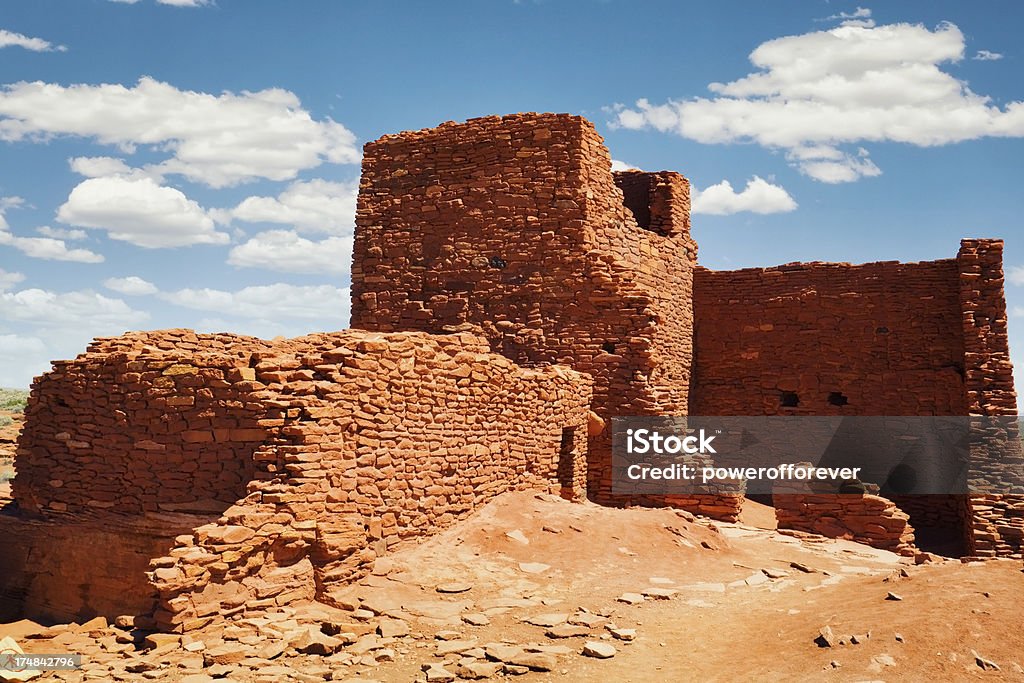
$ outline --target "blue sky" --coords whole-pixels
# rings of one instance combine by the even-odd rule
[[[272,336],[346,327],[353,206],[361,145],[384,134],[494,113],[549,111],[580,113],[594,121],[617,161],[649,170],[678,169],[696,186],[694,229],[703,264],[713,268],[764,266],[799,260],[921,260],[952,257],[964,236],[1005,238],[1012,354],[1024,368],[1024,234],[1018,225],[1024,204],[1024,85],[1018,41],[1024,27],[1024,6],[1017,2],[786,3],[574,2],[353,2],[261,0],[2,0],[0,15],[0,385],[25,386],[54,359],[76,356],[91,337],[142,328],[190,327]]]

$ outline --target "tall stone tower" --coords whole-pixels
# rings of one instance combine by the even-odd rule
[[[480,118],[382,138],[365,146],[352,271],[352,326],[381,331],[416,329],[437,332],[465,322],[481,326],[494,349],[520,364],[561,363],[594,376],[593,410],[604,419],[617,415],[686,414],[692,362],[693,330],[692,287],[697,248],[689,233],[689,182],[677,173],[612,172],[610,155],[592,124],[579,116],[533,113]],[[588,491],[592,499],[611,502],[610,429],[589,442]]]

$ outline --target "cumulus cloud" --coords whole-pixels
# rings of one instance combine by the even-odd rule
[[[36,228],[37,233],[50,238],[65,240],[84,240],[88,235],[84,230],[55,228],[48,226],[41,226]]]
[[[796,202],[783,187],[771,183],[755,175],[741,192],[735,191],[729,181],[725,180],[699,191],[694,189],[692,200],[692,212],[696,214],[729,215],[741,212],[751,212],[761,214],[783,213],[795,210],[798,206]]]
[[[347,316],[349,295],[348,290],[328,285],[303,286],[279,283],[271,285],[247,287],[234,292],[214,289],[186,289],[165,293],[160,296],[170,302],[189,309],[214,312],[219,315],[237,316],[257,321],[278,320],[307,321],[316,323],[320,329],[341,329],[347,322]]]
[[[993,52],[988,50],[979,50],[972,59],[979,61],[994,61],[1003,59],[1004,55],[1000,53]]]
[[[9,226],[4,215],[7,210],[13,208],[17,208],[24,205],[24,201],[21,197],[13,196],[7,197],[0,197],[0,231],[9,229]]]
[[[138,296],[154,294],[158,293],[158,288],[150,282],[137,276],[130,276],[122,278],[109,278],[103,281],[104,287],[122,294],[130,296]]]
[[[354,228],[358,182],[334,182],[321,179],[292,182],[278,197],[254,196],[246,198],[233,209],[210,212],[221,222],[227,222],[232,219],[253,223],[272,223],[292,226],[299,231],[325,233],[335,235],[351,235]]]
[[[1008,269],[1007,278],[1012,285],[1024,285],[1024,266],[1013,266]]]
[[[98,263],[104,260],[103,256],[86,249],[69,249],[63,239],[68,238],[72,239],[85,236],[74,234],[81,231],[71,231],[66,235],[45,225],[36,230],[45,237],[21,237],[11,233],[4,212],[10,208],[16,208],[24,205],[24,200],[19,197],[0,197],[0,245],[12,247],[33,258],[88,263]]]
[[[26,289],[18,291],[0,291],[0,386],[27,387],[32,377],[45,371],[53,358],[71,358],[80,353],[94,336],[109,336],[145,326],[149,318],[148,313],[133,309],[122,300],[104,296],[88,290],[62,293],[39,289]]]
[[[618,171],[637,170],[642,170],[638,167],[632,165],[627,162],[615,159],[612,159],[612,171],[614,172]]]
[[[18,237],[9,232],[0,230],[0,245],[10,246],[33,258],[48,260],[64,261],[86,263],[99,263],[104,261],[104,256],[86,249],[68,248],[63,240],[44,237]]]
[[[791,164],[813,178],[826,182],[847,182],[881,173],[864,150],[842,150],[842,146],[873,142],[898,142],[921,146],[943,145],[986,137],[1024,137],[1024,102],[1015,101],[1000,107],[939,67],[945,63],[962,61],[966,44],[961,30],[946,22],[931,30],[920,25],[898,24],[877,26],[843,25],[831,29],[775,39],[761,44],[749,56],[756,71],[735,81],[709,84],[713,96],[668,101],[659,105],[642,98],[632,107],[614,106],[611,126],[635,129],[650,128],[707,144],[747,142],[785,151]]]
[[[855,19],[869,19],[872,15],[872,10],[868,8],[857,7],[854,11],[849,13],[845,12],[840,12],[826,18],[826,20],[833,20],[838,19],[842,20]]]
[[[133,309],[120,299],[109,298],[91,291],[78,291],[60,293],[39,289],[25,289],[15,292],[0,293],[0,317],[7,322],[31,323],[39,327],[51,329],[88,329],[95,334],[119,334],[150,319],[147,313]]]
[[[6,271],[0,267],[0,292],[6,291],[15,285],[23,281],[25,277],[22,273]]]
[[[68,160],[71,170],[78,174],[89,178],[116,175],[127,175],[133,171],[123,159],[106,156],[96,157],[75,157]]]
[[[58,51],[62,52],[67,51],[66,46],[60,45],[55,45],[48,41],[37,37],[31,37],[18,33],[0,29],[0,49],[7,47],[20,47],[32,51],[39,52]]]
[[[228,263],[236,266],[262,268],[283,272],[343,275],[349,272],[352,259],[352,236],[336,236],[317,241],[304,238],[294,231],[284,230],[273,230],[259,233],[244,243],[233,248],[229,254]]]
[[[111,238],[147,248],[175,247],[199,244],[226,244],[229,240],[229,235],[217,231],[213,220],[201,206],[177,189],[160,185],[151,178],[139,177],[110,176],[87,179],[74,188],[67,200],[58,210],[57,219],[66,224],[107,231]]]
[[[145,76],[133,88],[115,84],[65,86],[41,82],[20,82],[0,88],[0,141],[46,140],[54,136],[76,136],[115,146],[129,155],[140,145],[157,152],[170,152],[169,158],[147,170],[154,175],[179,174],[191,180],[218,188],[262,178],[278,181],[291,180],[301,171],[324,163],[357,163],[361,157],[352,132],[329,118],[317,122],[291,91],[275,88],[252,92],[212,94],[178,89],[168,84]],[[90,169],[89,163],[79,164],[83,172]]]
[[[43,340],[34,336],[11,334],[0,334],[0,387],[27,388],[32,380],[33,376],[44,371],[49,364],[49,353]]]

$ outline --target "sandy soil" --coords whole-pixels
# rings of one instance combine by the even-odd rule
[[[381,613],[370,621],[396,617],[411,625],[411,634],[385,642],[394,661],[375,662],[373,652],[361,659],[339,654],[327,658],[287,652],[270,663],[252,659],[215,671],[227,679],[209,679],[196,656],[172,649],[146,654],[95,632],[67,642],[91,659],[89,680],[325,680],[425,681],[422,665],[434,662],[454,672],[464,655],[439,656],[436,651],[454,638],[482,648],[491,642],[555,647],[552,671],[522,674],[521,681],[810,681],[1024,680],[1024,619],[1020,607],[1024,578],[1019,562],[998,561],[967,565],[952,561],[915,567],[894,555],[848,542],[789,535],[761,527],[772,526],[771,510],[750,502],[739,525],[687,519],[670,510],[610,509],[524,494],[502,496],[464,522],[424,542],[402,549],[378,564],[374,576],[334,594],[335,599]],[[24,622],[0,628],[0,638],[9,631],[28,651],[50,652],[52,641],[25,639],[37,626]],[[549,627],[529,623],[580,619],[593,622],[580,637],[550,638]],[[665,599],[651,597],[633,606],[617,600],[625,593],[641,593],[653,588],[676,591]],[[617,652],[607,660],[580,655],[587,641],[611,644]],[[830,648],[814,642],[823,626],[830,626],[837,642]],[[608,626],[637,630],[632,642],[613,639]],[[154,670],[127,674],[126,664],[146,660]],[[972,651],[998,665],[1000,670],[983,670]],[[469,625],[463,617],[485,614],[487,625]],[[261,677],[268,666],[287,667]]]

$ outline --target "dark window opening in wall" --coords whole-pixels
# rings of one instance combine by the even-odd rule
[[[623,191],[624,203],[625,207],[632,213],[639,227],[650,230],[651,222],[651,213],[650,208],[651,196],[651,177],[647,174],[639,172],[622,172],[614,174],[616,185]]]
[[[612,354],[616,353],[616,344],[611,341],[607,341],[602,344],[602,349],[605,353]]]
[[[797,393],[785,391],[781,393],[780,401],[781,407],[790,408],[798,407],[799,403],[799,397]]]
[[[875,332],[878,334],[888,334],[889,332],[889,328],[884,326],[879,326],[878,328],[877,326]]]
[[[497,256],[492,256],[489,260],[489,264],[492,268],[501,269],[505,268],[507,265],[507,261]]]
[[[560,447],[560,455],[570,454],[574,447],[575,427],[565,427],[562,431]]]
[[[843,406],[848,404],[848,398],[840,392],[831,392],[828,397],[828,404],[835,406]]]
[[[571,497],[574,484],[575,472],[574,458],[575,454],[575,441],[576,427],[564,427],[562,430],[557,475],[559,484],[564,496]]]

